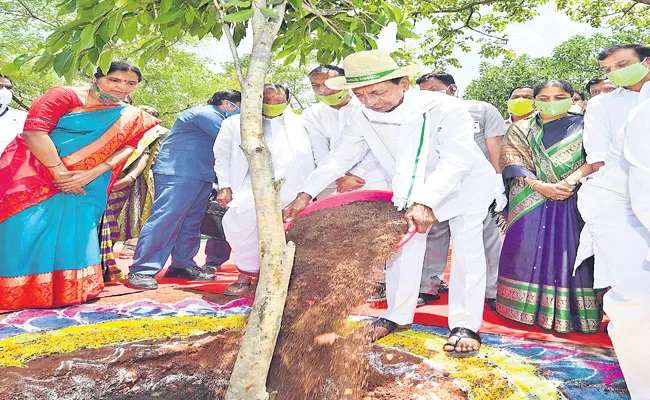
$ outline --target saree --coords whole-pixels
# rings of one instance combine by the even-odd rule
[[[0,249],[0,309],[47,308],[81,303],[98,295],[103,289],[97,233],[97,226],[106,204],[108,192],[123,168],[124,163],[104,173],[84,187],[86,194],[82,195],[64,193],[57,189],[49,171],[32,153],[21,135],[11,143],[0,159]],[[159,122],[133,106],[79,106],[69,110],[59,118],[49,135],[68,170],[89,170],[103,162],[117,150],[126,146],[135,146],[144,132]]]
[[[593,258],[584,261],[573,275],[573,268],[576,257],[580,232],[585,223],[578,212],[576,193],[564,201],[554,201],[531,189],[524,181],[523,177],[531,177],[549,183],[557,183],[568,176],[586,162],[582,142],[583,116],[570,116],[543,124],[538,115],[531,120],[518,122],[511,127],[506,136],[500,158],[504,178],[509,188],[508,229],[504,242],[499,268],[497,303],[497,313],[515,321],[562,333],[574,332],[593,333],[599,330],[602,317],[593,286]]]
[[[144,155],[148,156],[147,162],[143,171],[135,180],[119,190],[114,190],[109,194],[108,203],[100,222],[99,234],[101,263],[104,282],[108,284],[113,284],[123,280],[123,275],[116,262],[113,247],[116,242],[138,239],[140,231],[150,214],[154,196],[154,182],[152,169],[158,150],[160,141],[170,131],[160,126],[156,126],[146,133],[140,141],[137,148],[127,162],[125,166],[125,171],[120,175],[120,179],[126,175],[126,169]]]

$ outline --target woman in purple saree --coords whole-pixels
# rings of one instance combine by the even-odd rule
[[[576,196],[580,179],[593,171],[586,162],[582,142],[583,116],[568,114],[574,89],[566,81],[549,81],[537,86],[534,93],[538,112],[532,119],[513,124],[505,138],[500,160],[509,189],[508,232],[505,239],[500,262],[497,301],[497,312],[510,319],[529,325],[536,324],[543,328],[561,333],[577,332],[592,333],[599,331],[601,320],[601,310],[597,303],[593,285],[593,258],[586,260],[573,272],[580,232],[584,223],[577,209]]]

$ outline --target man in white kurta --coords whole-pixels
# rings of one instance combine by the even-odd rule
[[[251,285],[251,278],[258,275],[260,267],[260,259],[256,215],[248,161],[240,147],[241,142],[240,129],[240,116],[236,115],[225,120],[222,125],[220,133],[214,145],[215,167],[219,188],[218,200],[223,207],[228,209],[222,220],[225,236],[233,251],[232,257],[240,273],[239,279],[224,294],[239,295],[247,292]],[[276,179],[285,179],[279,195],[283,207],[292,201],[304,185],[308,176],[314,168],[312,150],[300,116],[295,114],[287,108],[279,115],[265,115],[262,124],[264,139],[271,154]],[[278,89],[268,88],[264,90],[264,105],[278,97],[285,99],[286,92],[282,86]],[[287,103],[275,103],[281,105]]]
[[[324,83],[329,78],[344,75],[344,70],[338,67],[327,65],[320,65],[309,73],[310,82],[315,95],[319,102],[312,106],[305,109],[302,115],[305,128],[310,138],[316,166],[340,143],[343,130],[348,118],[356,107],[361,107],[360,103],[350,90],[333,90],[326,87]],[[389,186],[387,177],[373,154],[369,152],[362,160],[343,176],[338,178],[317,196],[319,200],[330,195],[357,190],[388,190]]]
[[[583,140],[587,163],[594,164],[598,168],[602,165],[614,137],[620,131],[630,112],[639,102],[639,92],[645,83],[650,81],[650,48],[637,45],[618,45],[607,49],[600,53],[598,57],[600,67],[607,75],[612,82],[620,87],[610,92],[590,99],[585,114]],[[629,70],[636,70],[633,76],[629,76]]]
[[[650,83],[646,83],[639,97],[647,99],[632,110],[624,126],[615,137],[609,151],[604,158],[605,166],[592,178],[586,178],[578,196],[578,206],[585,223],[581,236],[576,265],[591,255],[595,255],[594,288],[612,287],[604,297],[604,310],[611,319],[608,330],[629,390],[633,400],[650,399],[650,383],[647,370],[647,361],[650,356],[650,343],[647,338],[647,330],[650,326],[650,135]]]
[[[14,109],[9,106],[13,97],[11,89],[13,88],[12,81],[8,78],[0,75],[0,155],[12,140],[23,131],[23,127],[27,116],[27,112]]]
[[[356,110],[345,128],[341,142],[314,171],[300,194],[285,210],[285,219],[292,219],[316,195],[332,181],[361,160],[368,152],[372,152],[390,178],[394,204],[399,208],[408,208],[405,217],[411,226],[417,224],[418,233],[387,264],[386,277],[388,309],[378,321],[373,334],[375,339],[413,322],[426,246],[426,234],[433,222],[449,220],[456,253],[451,275],[449,325],[452,330],[449,353],[475,354],[481,344],[476,333],[481,326],[486,277],[486,264],[481,226],[489,205],[495,198],[496,173],[473,140],[474,123],[461,101],[441,94],[409,90],[408,75],[418,72],[417,66],[399,68],[387,53],[374,50],[352,54],[343,61],[347,76],[328,80],[327,85],[333,89],[341,89],[351,84],[355,94],[365,106]],[[360,81],[364,87],[353,86]],[[467,336],[467,329],[474,334]]]

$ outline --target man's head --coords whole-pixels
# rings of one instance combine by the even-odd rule
[[[263,115],[268,118],[273,118],[282,115],[288,106],[290,99],[290,93],[289,89],[282,85],[278,84],[265,84],[263,92]]]
[[[227,117],[239,113],[241,105],[241,92],[234,90],[225,90],[223,91],[219,91],[213,94],[213,95],[207,102],[208,104],[213,105],[220,109]]]
[[[319,65],[308,74],[312,88],[317,99],[318,100],[332,107],[339,108],[348,103],[352,97],[349,90],[334,90],[329,88],[325,85],[325,81],[334,77],[345,76],[345,71],[339,67],[331,65]]]
[[[411,65],[400,68],[388,53],[378,50],[369,50],[352,54],[344,59],[345,76],[339,76],[328,79],[325,83],[330,89],[337,90],[351,89],[365,107],[377,112],[390,112],[403,102],[404,94],[410,87],[409,76],[418,73],[419,65]]]
[[[1,109],[8,105],[11,101],[13,96],[12,92],[13,88],[13,84],[10,78],[7,76],[0,75],[0,109]]]
[[[533,91],[533,87],[528,85],[521,85],[523,86],[518,86],[511,90],[509,97],[509,99],[534,99]]]
[[[456,94],[457,88],[455,81],[452,75],[445,72],[433,72],[421,76],[416,82],[419,86],[420,90],[432,91],[454,96]]]
[[[598,77],[592,79],[588,81],[585,87],[586,91],[592,98],[598,95],[608,93],[616,89],[616,85],[612,84],[610,80],[605,77]]]
[[[613,83],[628,88],[633,88],[643,81],[649,79],[650,73],[650,47],[637,44],[624,44],[610,47],[602,51],[597,58],[600,66],[602,70]]]

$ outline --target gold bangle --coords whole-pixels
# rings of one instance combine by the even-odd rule
[[[112,163],[107,160],[106,160],[103,162],[110,166],[110,169],[114,169],[115,168],[115,164]]]
[[[534,186],[540,182],[539,180],[535,180],[528,186],[532,189],[530,190],[534,190]]]
[[[61,160],[56,164],[51,166],[46,166],[46,168],[50,169],[58,167],[64,164],[63,163]]]

